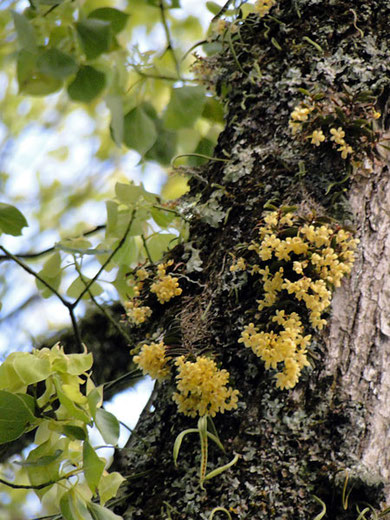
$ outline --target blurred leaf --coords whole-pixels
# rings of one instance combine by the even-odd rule
[[[35,419],[34,414],[34,399],[30,396],[23,394],[14,394],[8,391],[0,390],[0,444],[6,443],[14,440],[21,436],[25,431],[28,425]]]
[[[172,89],[170,100],[164,115],[164,121],[167,128],[174,129],[192,127],[196,120],[202,113],[206,99],[204,87],[199,86],[186,86]]]
[[[125,28],[129,15],[115,8],[107,7],[103,7],[94,10],[88,14],[88,18],[96,19],[105,21],[110,23],[113,33],[116,34],[120,32]]]
[[[111,43],[112,35],[111,25],[108,21],[89,18],[80,22],[76,23],[76,29],[81,41],[81,44],[88,60],[91,60],[96,58],[103,53],[108,51]]]
[[[124,126],[124,121],[123,104],[121,96],[115,96],[111,95],[106,97],[106,102],[107,106],[110,111],[111,115],[111,122],[112,136],[115,143],[120,147],[123,140]]]
[[[119,423],[117,419],[114,415],[107,411],[102,408],[96,409],[95,424],[103,438],[106,443],[115,446],[118,442],[120,431],[120,427]]]
[[[92,502],[89,502],[88,506],[88,510],[89,510],[93,517],[93,520],[124,520],[119,516],[115,514],[110,510],[106,508]]]
[[[161,233],[157,233],[148,238],[147,243],[148,250],[150,255],[153,262],[157,262],[162,258],[163,254],[174,247],[178,243],[178,239],[177,235]]]
[[[101,503],[103,505],[109,500],[114,497],[115,497],[120,486],[125,480],[118,472],[113,472],[106,475],[103,475],[99,483],[98,490]]]
[[[135,150],[142,156],[153,146],[157,138],[157,133],[155,125],[152,119],[145,112],[142,107],[136,107],[124,116],[124,135],[123,140],[126,146]]]
[[[215,144],[210,140],[206,138],[201,138],[194,152],[196,153],[205,155],[211,157],[213,156],[213,153]],[[191,166],[199,166],[208,162],[208,159],[194,156],[190,156],[188,159],[188,164]]]
[[[77,277],[71,284],[68,289],[66,293],[69,297],[76,299],[80,296],[81,293],[85,290],[86,286],[91,280],[83,275],[83,279]],[[99,296],[103,291],[102,287],[95,281],[89,288],[89,292],[86,292],[83,297],[84,300],[90,298],[89,293],[90,292],[93,296]]]
[[[80,440],[84,441],[87,437],[87,435],[86,431],[82,428],[78,426],[70,425],[64,425],[62,429],[63,433],[68,437],[72,439]]]
[[[96,452],[93,448],[88,441],[84,441],[83,446],[83,467],[84,475],[90,490],[94,493],[97,487],[103,472],[105,464],[98,456]]]
[[[39,56],[37,60],[37,66],[39,71],[43,74],[61,80],[75,73],[78,68],[76,62],[70,55],[66,54],[59,50],[54,48],[46,51]]]
[[[3,233],[15,236],[21,236],[23,227],[28,227],[27,221],[21,212],[15,207],[5,203],[0,203],[0,229]]]
[[[74,101],[90,102],[100,94],[106,85],[106,78],[104,73],[97,70],[93,67],[89,66],[80,67],[74,80],[68,87],[68,93],[71,99],[76,100]]]
[[[162,189],[161,193],[162,197],[166,200],[174,200],[180,197],[189,191],[188,179],[182,175],[172,175],[168,177],[168,178]]]
[[[52,93],[58,90],[62,87],[62,81],[53,77],[48,76],[40,72],[37,67],[37,55],[23,48],[18,54],[17,61],[17,75],[19,90],[23,93],[35,96],[44,96]]]
[[[218,14],[221,9],[221,5],[220,5],[215,2],[211,1],[207,1],[206,4],[207,9],[214,15]]]
[[[27,49],[31,52],[36,51],[37,47],[35,35],[33,27],[25,16],[14,11],[11,12],[13,19],[19,42],[21,47]]]

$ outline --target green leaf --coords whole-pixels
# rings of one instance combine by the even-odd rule
[[[176,152],[177,138],[176,132],[168,130],[164,128],[162,122],[160,123],[158,119],[155,123],[157,130],[157,138],[155,142],[151,148],[147,151],[145,155],[145,159],[153,160],[165,166],[169,165]]]
[[[86,431],[82,428],[78,426],[70,425],[65,425],[62,429],[63,433],[68,437],[72,439],[80,440],[84,441],[87,437],[87,435]]]
[[[162,208],[151,208],[151,215],[156,224],[161,227],[164,228],[168,227],[176,216],[172,211],[167,211]]]
[[[137,242],[133,236],[128,236],[121,248],[117,251],[112,260],[118,265],[125,265],[128,267],[137,261],[139,253],[139,250]]]
[[[6,443],[14,440],[20,437],[25,432],[29,425],[35,420],[34,411],[35,401],[31,396],[24,394],[14,394],[8,391],[0,390],[0,444]]]
[[[29,353],[21,353],[13,359],[13,367],[20,380],[27,386],[47,379],[51,373],[51,368],[49,359],[45,358],[39,358]]]
[[[57,276],[61,270],[61,256],[59,252],[56,252],[48,258],[48,259],[44,264],[42,269],[39,273],[43,275],[51,278]]]
[[[37,60],[37,69],[43,74],[57,79],[62,80],[71,75],[76,73],[78,67],[74,59],[69,55],[57,49],[53,48],[46,51],[39,56]]]
[[[235,464],[236,464],[239,459],[239,455],[237,453],[235,456],[230,462],[223,466],[219,467],[212,471],[207,474],[204,478],[204,480],[208,480],[220,474],[228,469]]]
[[[76,101],[89,102],[96,98],[102,91],[105,87],[106,83],[106,78],[104,73],[97,70],[89,65],[80,67],[75,78],[71,84],[69,85],[67,90],[70,98]]]
[[[60,504],[60,510],[64,520],[94,520],[91,515],[88,509],[85,501],[79,496],[77,496],[74,487],[68,491],[61,497]]]
[[[96,409],[95,424],[101,434],[103,438],[106,443],[114,446],[117,444],[119,437],[120,431],[120,427],[119,423],[117,419],[114,415],[107,411],[102,408]]]
[[[50,464],[56,460],[62,455],[63,451],[64,450],[58,449],[51,455],[45,455],[40,457],[35,460],[22,462],[17,462],[19,465],[27,467],[28,466],[38,467],[39,466],[46,466]]]
[[[167,233],[157,233],[149,237],[147,241],[147,245],[149,253],[153,262],[156,262],[160,260],[165,252],[177,245],[178,236],[173,234]]]
[[[110,510],[97,504],[91,502],[89,503],[88,504],[88,509],[92,515],[93,516],[93,520],[124,520],[119,516],[115,514]]]
[[[171,129],[175,129],[192,127],[196,120],[201,116],[206,99],[204,87],[198,86],[193,87],[187,86],[173,89],[172,88],[171,97],[164,116],[164,121],[167,128]]]
[[[47,464],[41,465],[34,465],[33,462],[41,461],[43,457],[50,457],[59,450],[64,453],[67,440],[64,438],[53,442],[53,438],[49,438],[48,440],[30,452],[27,458],[27,464],[26,469],[31,485],[36,486],[47,482],[59,480],[59,471],[62,460],[63,460],[61,456],[57,457]],[[47,492],[52,488],[52,484],[40,490],[36,490],[36,494],[41,497]]]
[[[214,149],[215,143],[210,140],[206,138],[201,138],[194,152],[195,153],[202,154],[207,156],[212,157]],[[188,166],[200,166],[208,162],[208,159],[194,156],[190,156],[188,159]]]
[[[120,146],[123,140],[124,124],[123,102],[121,96],[115,96],[111,95],[106,97],[106,102],[107,106],[110,111],[111,115],[111,122],[110,127],[112,132],[112,136],[115,143]]]
[[[37,55],[31,52],[26,49],[22,49],[18,54],[17,61],[17,78],[20,92],[31,95],[38,96],[42,96],[50,94],[58,90],[62,87],[62,81],[58,79],[42,74],[38,69],[37,64]]]
[[[91,418],[82,407],[77,406],[62,390],[62,384],[60,379],[57,375],[54,380],[58,398],[61,404],[66,410],[71,418],[79,420],[87,425],[91,422]]]
[[[11,11],[14,23],[18,38],[21,48],[25,48],[30,51],[36,51],[37,47],[35,35],[33,27],[25,16],[14,11]]]
[[[79,277],[76,278],[69,287],[66,294],[70,297],[77,299],[84,290],[85,290],[86,286],[91,280],[83,275],[83,280]],[[95,281],[89,288],[88,292],[83,295],[82,299],[90,299],[90,292],[94,296],[99,296],[103,291],[102,287]]]
[[[94,10],[88,14],[88,18],[91,18],[105,21],[110,22],[113,33],[116,34],[120,32],[125,28],[129,15],[115,8],[107,7],[102,7]]]
[[[153,146],[157,138],[157,133],[155,123],[146,113],[143,108],[139,106],[133,109],[124,116],[124,134],[123,141],[126,146],[137,151],[142,156]]]
[[[91,60],[96,58],[103,53],[108,51],[112,40],[112,35],[111,24],[107,21],[89,18],[80,22],[76,23],[76,29],[80,39],[84,51],[88,60]]]
[[[218,14],[219,13],[221,9],[221,5],[220,5],[215,2],[211,1],[207,1],[206,4],[206,8],[214,15]]]
[[[20,236],[22,233],[21,229],[28,226],[27,221],[21,212],[15,207],[5,203],[0,203],[0,231],[15,236]]]
[[[98,408],[102,403],[103,386],[99,386],[99,387],[94,388],[87,396],[89,408],[91,413],[91,415],[95,420],[96,414],[96,412]]]
[[[187,434],[192,433],[198,433],[198,429],[192,428],[191,429],[187,429],[181,432],[176,438],[173,449],[173,455],[174,465],[177,466],[177,461],[181,445],[184,438]]]
[[[59,252],[57,252],[52,255],[49,258],[45,263],[41,271],[38,272],[39,276],[47,282],[54,290],[58,290],[60,285],[62,276],[61,265],[61,256]],[[53,295],[53,291],[52,291],[41,282],[40,280],[36,279],[36,285],[39,290],[44,298],[48,298]]]
[[[85,478],[90,489],[94,494],[102,475],[105,466],[105,462],[100,459],[95,451],[88,441],[84,441],[83,446],[83,469]]]
[[[101,505],[104,505],[107,501],[116,496],[118,490],[120,486],[125,480],[118,472],[113,472],[106,475],[103,475],[101,479],[99,484],[98,489],[100,500]]]

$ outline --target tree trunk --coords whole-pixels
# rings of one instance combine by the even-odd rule
[[[280,0],[267,17],[250,16],[240,25],[239,36],[230,41],[227,33],[221,54],[205,60],[210,68],[208,78],[227,107],[226,126],[214,155],[230,162],[211,162],[192,178],[189,201],[199,198],[192,219],[190,239],[202,258],[202,271],[190,273],[179,304],[177,298],[165,306],[165,321],[173,330],[180,326],[180,343],[187,349],[212,351],[231,375],[230,384],[240,391],[239,409],[215,417],[215,424],[228,454],[222,455],[210,445],[209,470],[225,464],[238,452],[240,461],[205,484],[205,490],[200,489],[197,475],[200,457],[199,440],[193,433],[184,439],[177,469],[173,465],[172,449],[175,438],[183,429],[196,427],[195,420],[178,414],[171,397],[175,381],[159,383],[128,444],[115,458],[114,468],[135,476],[123,493],[127,501],[117,506],[124,519],[208,519],[212,508],[223,507],[238,519],[314,519],[322,507],[313,494],[326,504],[327,519],[356,519],[359,515],[353,503],[360,500],[379,510],[389,498],[390,438],[387,434],[390,424],[390,336],[388,271],[390,215],[389,180],[385,154],[377,141],[369,148],[362,139],[359,164],[350,157],[344,160],[329,140],[319,146],[310,145],[310,139],[292,135],[288,125],[292,111],[305,96],[298,89],[324,94],[326,103],[337,103],[345,88],[351,96],[368,91],[378,98],[376,107],[383,112],[374,130],[383,134],[387,125],[386,112],[390,80],[388,25],[390,6],[387,0],[347,0]],[[291,390],[276,389],[271,372],[264,369],[263,362],[237,342],[257,303],[249,275],[232,276],[230,252],[237,255],[237,245],[251,242],[267,201],[276,206],[296,204],[302,212],[315,211],[354,227],[361,241],[352,274],[335,293],[327,327],[311,341],[312,367],[304,370],[298,384]],[[175,261],[187,260],[182,250],[176,250]]]

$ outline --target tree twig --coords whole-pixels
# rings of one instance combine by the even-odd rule
[[[57,249],[57,245],[55,245],[39,252],[35,252],[15,254],[14,256],[21,259],[36,259],[46,255],[53,252]],[[86,237],[106,228],[105,224],[99,225],[92,229],[78,236]],[[0,262],[5,260],[9,260],[11,258],[7,255],[0,255]]]
[[[76,300],[71,304],[72,308],[76,307],[82,298],[89,290],[99,277],[100,275],[107,266],[114,256],[119,250],[123,245],[126,240],[134,219],[136,211],[135,212],[135,208],[132,212],[128,225],[124,234],[122,238],[116,247],[109,256],[95,275],[88,283],[85,288],[80,294]]]
[[[104,306],[99,303],[95,298],[89,288],[88,293],[92,301],[95,305],[106,317],[112,324],[117,330],[126,340],[130,345],[133,341],[132,339],[119,323],[115,320]],[[80,267],[76,261],[75,264],[75,268],[85,286],[87,287],[88,283],[84,278],[82,273]]]
[[[178,77],[181,81],[180,67],[179,62],[176,56],[172,43],[170,32],[165,13],[166,7],[165,9],[164,0],[159,0],[159,5],[161,16],[161,18],[165,33],[167,42],[167,50],[171,53],[175,66]]]

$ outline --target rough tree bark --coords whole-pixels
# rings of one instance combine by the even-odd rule
[[[173,300],[165,309],[165,322],[180,331],[180,340],[186,347],[211,349],[231,374],[232,385],[241,392],[239,409],[217,417],[215,423],[229,454],[221,457],[217,451],[211,451],[210,468],[227,463],[233,452],[241,454],[238,464],[206,484],[206,491],[200,490],[197,475],[200,454],[196,439],[184,441],[178,470],[173,467],[172,454],[173,439],[184,429],[195,425],[193,420],[179,416],[171,400],[172,382],[157,386],[152,407],[145,410],[126,449],[117,454],[114,466],[127,474],[147,472],[144,477],[135,478],[123,493],[129,496],[117,509],[127,519],[143,518],[206,519],[215,506],[231,507],[233,518],[284,519],[313,519],[320,509],[312,494],[326,502],[328,519],[357,519],[356,508],[343,508],[342,491],[348,471],[348,491],[354,482],[348,504],[359,498],[379,510],[390,496],[390,407],[390,373],[389,264],[390,194],[388,160],[383,152],[373,153],[370,168],[359,168],[346,180],[345,162],[330,145],[311,146],[292,138],[287,124],[293,107],[303,98],[298,88],[337,94],[347,86],[355,93],[368,90],[378,96],[378,109],[383,112],[377,127],[385,132],[388,124],[387,103],[390,83],[389,28],[390,5],[387,0],[280,0],[266,21],[250,16],[240,28],[240,38],[233,46],[226,44],[221,54],[209,60],[216,89],[227,105],[226,128],[220,137],[215,157],[230,157],[230,163],[210,162],[199,175],[192,179],[189,200],[198,197],[197,213],[193,215],[190,237],[203,262],[203,271],[188,274],[196,283],[187,283],[180,305]],[[324,213],[354,227],[361,242],[353,273],[335,293],[329,324],[310,346],[315,360],[292,391],[278,391],[260,360],[237,343],[242,326],[248,322],[246,313],[256,305],[249,281],[235,286],[229,269],[229,255],[237,244],[250,242],[267,201],[277,205],[292,203]],[[261,67],[261,80],[254,73],[256,64]],[[182,251],[176,250],[175,260],[181,260]]]

